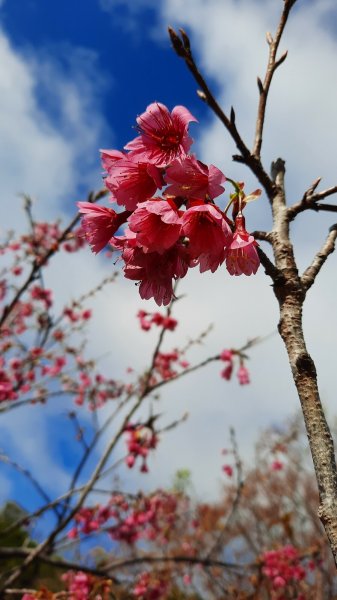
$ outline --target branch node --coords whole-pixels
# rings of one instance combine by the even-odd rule
[[[233,106],[231,107],[230,116],[230,121],[233,126],[235,123],[235,117],[236,119],[235,112]]]
[[[264,87],[262,82],[260,78],[261,77],[257,77],[257,83],[260,95],[264,93]]]
[[[202,101],[206,102],[207,100],[206,94],[201,90],[197,90],[196,92],[198,96]]]
[[[288,53],[288,51],[285,51],[282,55],[275,63],[275,69],[276,69],[286,60]]]

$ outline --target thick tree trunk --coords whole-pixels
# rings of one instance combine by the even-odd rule
[[[289,232],[289,213],[286,203],[284,187],[284,180],[285,168],[283,160],[279,159],[272,166],[272,175],[277,187],[277,192],[271,200],[273,217],[272,243],[276,268],[279,274],[274,281],[274,291],[279,303],[280,311],[279,332],[286,346],[293,377],[301,404],[303,414],[319,490],[320,502],[318,513],[329,539],[335,562],[337,567],[337,474],[333,440],[325,417],[318,390],[316,369],[313,361],[307,350],[303,333],[302,310],[308,287],[304,279],[299,276]]]

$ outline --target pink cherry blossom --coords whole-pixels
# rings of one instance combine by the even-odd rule
[[[111,149],[113,150],[100,150],[101,156],[102,165],[105,171],[109,173],[111,168],[115,165],[115,162],[120,160],[126,157],[126,153],[120,152],[122,151],[115,150]]]
[[[82,225],[86,238],[92,249],[96,253],[100,252],[107,244],[111,238],[117,231],[121,224],[125,222],[130,213],[128,211],[124,211],[118,214],[112,209],[86,202],[77,202],[77,205],[84,216],[82,218]]]
[[[220,360],[225,361],[232,361],[233,357],[233,352],[230,350],[224,349],[220,354]]]
[[[213,273],[225,259],[225,247],[230,244],[232,236],[231,229],[219,210],[214,205],[208,204],[200,204],[188,208],[182,217],[182,229],[183,233],[189,240],[188,247],[188,251],[192,259],[195,259],[200,266],[200,273],[210,269]]]
[[[127,279],[140,282],[139,291],[141,298],[148,299],[153,297],[156,303],[160,306],[169,304],[173,296],[173,280],[185,276],[189,266],[189,257],[184,245],[177,243],[164,253],[160,254],[156,252],[145,253],[142,248],[136,246],[136,234],[127,229],[123,237],[115,237],[110,241],[114,247],[122,249],[122,257],[125,263],[124,274]]]
[[[132,214],[128,219],[130,230],[136,233],[137,244],[144,246],[148,252],[157,252],[161,254],[176,243],[181,234],[181,219],[177,210],[172,207],[170,203],[164,200],[157,200],[153,199],[142,203]]]
[[[106,187],[111,191],[113,200],[116,200],[119,205],[124,205],[126,209],[132,211],[136,209],[137,203],[142,202],[152,197],[158,188],[161,189],[163,182],[162,176],[160,171],[155,165],[143,162],[139,162],[131,159],[131,154],[120,160],[115,160],[113,164],[109,165],[108,175],[105,181]]]
[[[271,465],[271,469],[274,471],[279,471],[283,469],[283,463],[281,461],[277,460],[275,460]]]
[[[176,106],[170,113],[166,106],[156,102],[149,105],[144,113],[137,118],[137,122],[139,129],[141,135],[130,142],[124,147],[132,152],[132,157],[138,160],[155,164],[163,167],[171,163],[174,159],[185,157],[193,141],[188,134],[188,124],[192,121],[197,121],[193,115],[183,106]]]
[[[232,477],[233,473],[233,468],[229,465],[225,464],[227,465],[223,465],[222,470],[225,472],[228,477]]]
[[[248,369],[242,364],[241,364],[237,372],[237,375],[239,382],[240,385],[246,385],[250,383],[250,379]]]
[[[230,362],[221,372],[221,377],[228,381],[230,380],[233,372],[233,362]]]
[[[212,165],[208,167],[192,155],[186,157],[180,161],[176,160],[171,163],[166,170],[165,179],[169,185],[165,191],[165,195],[170,196],[181,196],[189,198],[193,198],[204,199],[208,197],[212,199],[222,194],[225,188],[221,185],[226,179],[223,173],[216,167]]]
[[[259,257],[256,248],[257,244],[253,236],[248,233],[245,228],[245,221],[243,215],[238,215],[235,220],[235,229],[232,241],[226,253],[226,266],[229,273],[237,276],[242,274],[249,275],[256,273],[260,264]]]

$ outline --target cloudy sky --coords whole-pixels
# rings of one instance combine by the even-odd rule
[[[255,77],[263,76],[267,58],[266,31],[274,31],[282,5],[282,0],[93,0],[80,3],[67,0],[52,3],[35,0],[1,0],[0,5],[0,150],[1,232],[22,224],[20,192],[33,196],[35,214],[42,219],[73,215],[76,201],[85,198],[87,190],[102,186],[98,148],[122,148],[134,135],[135,117],[152,101],[161,101],[169,107],[185,104],[200,122],[192,128],[196,151],[202,160],[219,166],[230,177],[246,181],[247,190],[256,188],[256,183],[246,170],[230,161],[234,148],[224,129],[196,96],[194,81],[170,47],[166,31],[168,24],[187,29],[198,61],[225,111],[234,106],[240,131],[250,146],[253,136],[258,94]],[[295,413],[299,405],[290,377],[285,351],[276,334],[252,350],[249,363],[252,385],[239,388],[237,381],[225,382],[219,377],[220,364],[163,389],[161,407],[163,425],[189,411],[189,421],[164,437],[151,463],[151,473],[143,480],[123,473],[129,485],[169,485],[177,468],[190,468],[197,495],[214,497],[221,484],[221,449],[228,444],[228,426],[235,426],[241,452],[248,459],[262,429]],[[288,59],[276,74],[269,100],[263,154],[266,167],[279,155],[286,160],[288,201],[295,202],[315,178],[323,176],[323,188],[336,184],[337,84],[337,33],[332,24],[336,23],[337,11],[335,0],[299,0],[283,39],[281,50],[289,49]],[[223,268],[213,275],[191,272],[179,288],[186,297],[177,304],[176,314],[181,327],[167,339],[168,350],[214,324],[206,344],[193,352],[193,361],[214,354],[226,347],[241,346],[249,338],[275,333],[277,322],[277,306],[268,281],[261,270],[255,277],[232,279]],[[90,352],[92,356],[104,355],[103,367],[111,376],[123,377],[127,366],[144,369],[155,337],[138,331],[134,317],[139,308],[152,311],[154,304],[140,301],[133,283],[119,279],[96,300],[96,312],[90,328]],[[72,447],[64,441],[64,415],[68,407],[65,403],[45,409],[14,411],[3,419],[1,447],[32,470],[39,460],[39,476],[51,493],[62,491],[74,461]],[[309,294],[305,309],[307,344],[317,364],[322,397],[331,417],[335,414],[336,371],[334,361],[337,320],[334,302],[337,290],[336,257],[332,255]],[[88,252],[67,260],[67,272],[58,257],[50,267],[49,282],[57,291],[56,306],[96,284],[115,267],[107,259],[95,257]],[[324,239],[332,218],[321,214],[300,215],[292,230],[300,268],[305,268]],[[264,196],[246,210],[249,229],[268,228],[271,222],[268,204]],[[9,494],[22,495],[21,483],[3,470],[2,498]]]

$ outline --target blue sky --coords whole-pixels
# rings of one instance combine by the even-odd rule
[[[226,110],[233,103],[239,125],[248,142],[252,139],[257,99],[256,76],[263,74],[267,57],[266,30],[274,30],[282,0],[159,0],[101,0],[45,2],[36,0],[4,0],[0,5],[0,155],[1,229],[22,223],[18,193],[25,191],[33,196],[35,213],[42,218],[67,217],[75,210],[75,200],[84,199],[86,191],[102,185],[98,148],[120,148],[134,136],[135,117],[154,99],[172,106],[185,104],[200,122],[192,128],[198,154],[207,164],[212,162],[233,178],[247,180],[247,190],[256,188],[256,181],[230,160],[234,149],[223,130],[195,94],[195,85],[181,60],[173,54],[166,32],[167,25],[182,26],[189,32],[200,63]],[[191,468],[197,493],[215,497],[221,483],[221,448],[227,444],[229,425],[235,425],[242,453],[248,457],[262,427],[278,422],[299,408],[283,347],[275,336],[251,352],[252,385],[240,389],[235,381],[227,384],[218,376],[218,366],[167,388],[160,407],[170,421],[189,411],[189,421],[165,437],[159,447],[145,486],[169,485],[177,468]],[[318,175],[324,177],[322,188],[336,184],[336,115],[337,79],[332,75],[336,70],[337,40],[335,32],[326,25],[336,14],[335,0],[322,0],[318,3],[300,2],[285,34],[282,49],[289,48],[289,57],[278,73],[271,92],[263,157],[267,165],[280,155],[287,160],[287,186],[290,201],[295,201]],[[171,345],[182,343],[212,323],[216,324],[206,346],[194,350],[194,360],[215,353],[225,347],[242,345],[249,338],[276,330],[277,307],[264,274],[233,281],[220,269],[214,276],[192,272],[181,287],[187,298],[176,306],[181,328]],[[7,430],[2,445],[28,468],[33,469],[39,456],[39,474],[50,493],[62,492],[74,462],[74,453],[58,432],[64,432],[66,402],[37,413],[34,409],[12,412],[2,422],[1,431]],[[129,364],[141,370],[155,338],[137,331],[134,316],[139,308],[154,309],[153,304],[141,302],[131,282],[120,280],[95,301],[96,316],[90,327],[90,354],[106,356],[103,367],[121,377]],[[334,297],[337,291],[336,264],[334,255],[320,276],[319,283],[309,294],[305,316],[309,348],[317,362],[324,401],[333,415],[336,381],[334,364],[336,320]],[[62,259],[55,258],[46,280],[57,291],[56,307],[95,284],[112,270],[108,261],[89,254],[72,258],[65,271]],[[296,250],[301,269],[306,265],[323,241],[331,221],[326,215],[302,215],[294,227]],[[264,197],[246,210],[250,229],[268,227],[271,220]],[[3,469],[1,483],[2,494],[23,495],[19,480]],[[140,480],[125,473],[129,485],[137,486]]]

